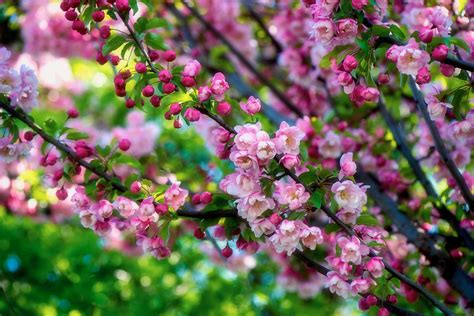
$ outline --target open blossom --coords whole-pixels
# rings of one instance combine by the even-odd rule
[[[229,158],[237,167],[242,169],[245,170],[257,170],[258,168],[258,162],[255,156],[246,151],[232,151]]]
[[[382,276],[383,274],[384,267],[385,267],[381,257],[372,257],[365,265],[365,269],[371,273],[375,278],[378,278]]]
[[[339,3],[339,0],[325,0],[321,1],[316,1],[311,7],[313,18],[318,17],[324,16],[328,16],[335,12],[334,11],[334,10]]]
[[[316,245],[321,244],[323,241],[323,237],[321,231],[318,227],[304,227],[300,235],[301,241],[304,246],[312,250],[316,249]]]
[[[327,274],[327,276],[328,280],[326,285],[331,293],[334,293],[344,298],[348,297],[350,293],[350,286],[344,278],[336,272],[332,271]]]
[[[259,99],[252,96],[251,95],[248,99],[248,101],[244,103],[245,102],[240,103],[240,106],[242,110],[251,115],[253,115],[257,113],[261,110],[261,102]]]
[[[388,50],[386,54],[387,58],[393,61],[396,61],[398,70],[403,74],[411,75],[416,76],[418,72],[421,68],[426,67],[430,59],[429,54],[425,51],[420,49],[418,44],[415,39],[411,38],[406,46],[398,46],[394,45]]]
[[[336,22],[337,28],[337,35],[341,37],[346,38],[354,37],[357,35],[358,29],[358,22],[353,19],[341,19]]]
[[[352,225],[356,224],[357,219],[360,215],[361,211],[358,209],[347,208],[343,208],[336,213],[336,216],[342,221],[347,224],[352,224]]]
[[[17,90],[21,83],[21,79],[16,71],[12,69],[8,69],[7,67],[0,67],[0,93],[4,93],[8,94],[16,90]]]
[[[245,197],[249,195],[254,192],[260,192],[260,185],[258,184],[258,180],[249,174],[239,171],[226,176],[223,180],[222,179],[219,185],[220,189],[228,193],[228,194],[240,197]]]
[[[332,19],[326,18],[318,18],[313,25],[313,28],[312,33],[315,40],[323,43],[327,43],[332,40],[335,34],[336,30],[334,23]]]
[[[273,235],[269,239],[278,253],[286,252],[289,257],[299,246],[301,231],[301,221],[297,221],[283,220]]]
[[[451,104],[442,102],[430,102],[427,107],[431,120],[435,120],[440,118],[443,119],[447,111],[447,108],[451,108],[453,107]]]
[[[337,158],[342,152],[342,141],[340,136],[335,133],[331,131],[330,130],[320,142],[318,148],[319,152],[323,157],[328,158]]]
[[[276,228],[275,226],[270,220],[266,218],[261,218],[263,219],[257,219],[253,221],[249,222],[250,226],[256,237],[260,237],[263,235],[268,235],[272,234],[275,230]]]
[[[276,184],[275,196],[277,200],[280,204],[284,204],[288,206],[290,210],[295,210],[301,207],[305,203],[307,202],[310,197],[310,193],[306,192],[304,186],[298,183],[285,183],[279,180]]]
[[[33,146],[29,143],[11,143],[12,138],[9,136],[0,138],[0,162],[10,163],[17,160],[21,157],[26,156],[30,151]]]
[[[239,216],[245,219],[251,220],[255,220],[259,216],[263,214],[267,210],[272,209],[276,206],[272,198],[268,198],[261,193],[257,192],[238,200],[237,208]]]
[[[71,200],[71,202],[75,204],[76,208],[79,210],[88,208],[90,204],[90,200],[88,196],[87,196],[85,192],[85,188],[82,186],[77,186],[75,189],[76,192],[72,195]]]
[[[358,185],[349,180],[346,180],[342,182],[337,182],[332,185],[331,190],[334,194],[334,197],[336,202],[340,208],[352,209],[356,209],[360,210],[367,202],[367,194],[366,196],[365,188]]]
[[[339,180],[343,178],[344,177],[353,176],[355,173],[357,168],[356,164],[353,160],[353,154],[354,153],[350,152],[342,155],[340,161],[340,168],[341,168],[338,176]]]
[[[264,139],[262,138],[267,138],[266,136],[258,137],[258,133],[263,133],[264,136],[267,133],[261,131],[261,126],[260,122],[255,124],[246,124],[242,126],[236,126],[235,129],[238,132],[234,139],[235,145],[238,150],[245,150],[249,151],[252,146],[257,142],[257,138]]]
[[[336,256],[329,256],[325,258],[327,259],[326,260],[332,268],[334,270],[338,272],[341,276],[345,277],[349,276],[352,271],[352,267],[351,263],[343,262],[340,257]]]
[[[138,211],[138,205],[133,201],[125,197],[120,196],[114,201],[113,205],[119,212],[122,216],[126,218],[130,217],[135,214],[136,211]]]
[[[113,206],[108,200],[102,199],[92,207],[92,208],[97,216],[102,220],[111,217],[113,213]]]
[[[266,165],[276,154],[275,144],[269,138],[268,140],[264,140],[258,141],[258,142],[255,149],[255,154],[258,159],[260,165]]]
[[[284,167],[288,169],[292,169],[300,165],[300,160],[298,156],[298,155],[285,154],[280,160],[280,163],[283,164]]]
[[[361,293],[367,293],[373,283],[373,282],[371,279],[367,278],[357,278],[353,280],[350,285],[351,289],[354,294]]]
[[[286,122],[282,121],[279,128],[275,135],[274,142],[276,146],[278,153],[283,154],[291,154],[295,155],[299,154],[300,148],[300,141],[304,138],[305,134],[299,128],[295,126],[291,126]]]
[[[20,74],[21,84],[16,90],[12,92],[10,96],[12,105],[20,107],[24,112],[30,112],[34,107],[38,105],[38,81],[32,69],[24,65],[22,65],[20,69]]]
[[[342,262],[350,262],[354,263],[358,265],[362,263],[362,256],[365,256],[369,254],[369,248],[360,242],[360,240],[356,237],[352,235],[351,239],[344,237],[340,237],[337,241],[338,246],[342,249],[341,258]]]
[[[154,203],[154,198],[150,196],[150,197],[145,198],[141,203],[139,207],[138,213],[140,218],[145,219],[155,214],[156,214],[155,209]]]
[[[93,228],[95,225],[97,221],[97,219],[96,215],[88,210],[83,210],[79,212],[79,214],[80,220],[82,225],[87,228]]]
[[[177,210],[184,205],[186,199],[188,195],[188,191],[179,187],[179,183],[174,182],[167,190],[166,190],[164,198],[165,199],[165,203],[172,207],[174,209],[172,210]]]

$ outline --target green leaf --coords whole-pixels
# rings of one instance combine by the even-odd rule
[[[135,158],[129,155],[121,154],[121,155],[113,160],[114,163],[121,164],[126,164],[139,170],[143,170],[143,167],[141,163]]]
[[[117,34],[115,34],[110,37],[105,44],[102,49],[102,53],[104,56],[117,49],[125,43],[128,41],[121,35]]]
[[[328,234],[339,231],[340,227],[336,224],[332,223],[333,224],[326,224],[324,228],[326,233]]]
[[[66,138],[69,140],[75,140],[88,139],[89,137],[89,135],[87,133],[75,131],[67,134]]]
[[[318,189],[319,190],[314,191],[309,200],[312,206],[313,206],[319,209],[321,207],[324,196],[324,192],[322,190]]]
[[[287,219],[290,220],[300,220],[304,218],[305,217],[305,213],[303,212],[292,212],[288,217]]]
[[[397,26],[398,25],[392,24],[390,26],[390,30],[393,36],[397,37],[402,40],[406,39],[405,38],[405,34],[402,29]]]
[[[165,19],[161,18],[154,18],[152,19],[147,21],[145,30],[147,30],[157,28],[165,28],[170,29],[171,27],[170,23]]]
[[[455,45],[463,49],[468,52],[470,52],[470,48],[468,44],[463,40],[459,38],[455,37],[449,37],[445,38],[447,43]]]
[[[161,35],[154,33],[147,33],[145,37],[145,41],[147,45],[154,49],[162,50],[166,50],[169,48],[168,47],[164,41],[163,37]]]
[[[187,102],[192,100],[191,96],[181,91],[177,91],[162,98],[161,102],[161,106],[165,107],[173,103],[182,103]]]
[[[134,14],[136,14],[138,11],[138,4],[137,2],[139,1],[135,0],[129,0],[129,4],[132,9]]]
[[[377,219],[372,216],[368,214],[361,214],[357,220],[357,224],[359,225],[374,226],[378,225],[378,223]]]
[[[380,25],[373,25],[371,29],[373,34],[378,36],[382,36],[385,37],[390,35],[390,29],[384,26]]]

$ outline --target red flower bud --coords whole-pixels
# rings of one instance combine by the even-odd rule
[[[24,138],[26,141],[30,141],[34,139],[32,138],[34,138],[36,134],[35,133],[31,131],[27,131],[26,133],[25,131]]]
[[[144,87],[142,91],[142,95],[145,97],[151,97],[154,93],[154,89],[152,85],[148,85]]]
[[[128,151],[131,145],[131,144],[130,140],[129,140],[125,138],[123,139],[121,139],[118,146],[120,150],[124,151]]]
[[[166,61],[171,62],[175,60],[176,58],[176,53],[172,50],[168,50],[163,53],[163,57]]]
[[[216,109],[219,114],[225,116],[230,114],[232,110],[232,109],[231,105],[227,102],[221,102],[217,105]]]
[[[67,114],[70,119],[71,118],[77,118],[79,115],[79,111],[77,109],[73,108],[72,108],[67,111]]]
[[[181,112],[182,108],[182,106],[178,103],[174,103],[170,105],[170,109],[169,110],[172,115],[177,115]]]
[[[125,103],[125,106],[128,108],[133,108],[135,105],[135,101],[131,99],[127,99]]]
[[[71,10],[69,10],[65,12],[65,18],[69,21],[74,21],[76,20],[78,16],[77,12],[73,9]]]
[[[137,62],[135,66],[135,71],[136,69],[137,73],[146,73],[147,71],[147,67],[144,63],[140,62]]]
[[[98,22],[96,23],[103,21],[105,17],[105,13],[103,11],[99,10],[92,12],[92,19],[96,22]]]
[[[447,46],[443,44],[439,45],[433,49],[432,54],[432,58],[435,60],[439,61],[443,61],[447,58],[449,50]]]
[[[68,197],[68,193],[67,190],[62,187],[62,188],[56,191],[56,196],[59,200],[64,201]]]
[[[165,83],[163,86],[163,92],[166,94],[170,94],[174,92],[176,88],[176,87],[173,83],[169,82],[170,83]]]
[[[233,252],[233,250],[228,246],[226,246],[222,251],[222,255],[226,258],[228,258],[232,256]]]
[[[153,95],[150,99],[150,103],[156,108],[158,108],[160,105],[161,100],[157,95]]]
[[[194,231],[194,237],[197,239],[202,240],[204,239],[206,235],[205,236],[205,232],[203,232],[200,228],[196,228]]]

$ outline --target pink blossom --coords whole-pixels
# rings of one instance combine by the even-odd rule
[[[447,111],[447,108],[452,108],[453,106],[452,105],[448,103],[438,102],[430,102],[427,107],[431,120],[442,119],[445,115]]]
[[[242,126],[236,126],[235,129],[238,132],[234,139],[235,145],[238,150],[245,150],[249,151],[253,145],[257,142],[257,136],[261,131],[261,126],[260,122],[255,124],[246,124]],[[263,136],[259,139],[264,139],[268,137]],[[265,132],[262,132],[264,136],[266,134]]]
[[[341,169],[338,176],[339,180],[345,177],[353,176],[355,174],[357,166],[355,162],[351,159],[353,159],[353,154],[354,153],[350,152],[342,155],[340,161],[340,165]]]
[[[246,151],[232,151],[229,158],[237,167],[243,169],[243,170],[252,171],[252,172],[258,169],[258,162],[255,156],[251,155]]]
[[[201,64],[196,60],[191,60],[186,64],[182,73],[183,76],[188,77],[194,77],[198,75],[201,69]]]
[[[257,113],[261,110],[261,101],[257,98],[253,98],[255,97],[251,96],[247,99],[249,100],[245,103],[240,103],[240,106],[242,110],[251,115],[253,115]]]
[[[331,293],[334,293],[341,297],[346,298],[349,296],[350,292],[350,286],[344,278],[336,272],[332,271],[327,274],[327,276],[328,280],[326,285]]]
[[[321,17],[323,18],[318,18],[315,22],[313,26],[312,33],[315,40],[320,42],[323,43],[327,43],[332,40],[336,32],[334,23],[332,19]]]
[[[378,278],[382,276],[383,275],[384,265],[384,264],[381,257],[372,257],[365,265],[365,269],[371,273],[375,278]]]
[[[72,195],[71,200],[72,203],[74,203],[77,209],[86,209],[88,208],[90,204],[90,200],[88,196],[87,196],[85,192],[85,188],[81,186],[77,186],[75,189],[76,192]]]
[[[284,167],[288,169],[292,169],[299,165],[300,165],[300,160],[298,156],[296,155],[286,154],[280,159],[280,163],[283,164]]]
[[[140,218],[145,219],[155,214],[156,214],[155,209],[154,203],[154,198],[151,196],[146,198],[140,204],[138,212],[140,216]]]
[[[300,235],[301,241],[304,246],[312,250],[316,249],[316,245],[321,244],[323,241],[323,237],[321,231],[318,227],[307,227],[303,229]]]
[[[257,238],[262,236],[263,235],[270,235],[274,232],[276,228],[274,224],[268,219],[267,218],[263,218],[261,219],[257,219],[249,222],[251,228]]]
[[[216,73],[212,79],[210,88],[213,94],[217,96],[218,101],[222,101],[224,93],[229,89],[229,85],[225,79],[225,78],[224,74],[219,72],[220,73]]]
[[[88,210],[83,210],[79,212],[80,220],[82,225],[87,228],[93,228],[95,225],[97,221],[97,216]]]
[[[166,190],[164,198],[165,199],[165,203],[172,207],[175,211],[177,210],[184,205],[186,199],[188,195],[188,191],[179,187],[179,183],[174,182],[167,190]]]
[[[98,215],[101,220],[111,217],[113,213],[113,205],[107,200],[103,199],[96,203],[96,204],[94,208],[95,209],[95,213]]]
[[[362,256],[369,255],[369,248],[361,243],[357,237],[353,236],[352,235],[351,239],[344,237],[339,237],[337,241],[338,246],[342,249],[341,258],[342,262],[350,262],[354,263],[358,265],[362,263]]]
[[[305,203],[307,202],[310,197],[310,193],[306,192],[304,186],[298,183],[285,183],[281,181],[277,181],[276,184],[275,197],[280,204],[288,205],[290,210],[295,210],[301,207]]]
[[[328,16],[335,12],[334,11],[334,10],[339,3],[339,0],[326,0],[322,1],[316,1],[311,7],[313,18],[318,18],[322,16]]]
[[[285,252],[289,257],[299,246],[301,230],[297,222],[299,221],[295,221],[283,220],[282,222],[275,232],[269,239],[272,244],[277,252],[280,253]]]
[[[357,10],[361,10],[368,4],[368,0],[352,0],[352,6]]]
[[[260,192],[260,185],[258,184],[258,180],[249,174],[244,172],[238,171],[227,176],[222,180],[219,185],[220,189],[228,193],[228,194],[240,197],[245,197],[255,192]]]
[[[12,69],[8,69],[7,67],[0,67],[0,93],[3,93],[8,94],[17,90],[21,84],[21,80],[19,75],[16,71]]]
[[[340,136],[336,134],[332,131],[329,131],[325,136],[319,143],[318,149],[320,154],[324,157],[327,158],[337,158],[342,152],[342,147],[341,140]]]
[[[353,19],[341,19],[336,22],[337,28],[337,32],[338,36],[345,38],[352,38],[356,36],[358,32],[358,22]]]
[[[340,208],[352,209],[356,209],[360,210],[367,202],[367,197],[365,192],[365,188],[359,187],[361,186],[354,184],[351,180],[346,180],[342,182],[337,182],[332,185],[331,190],[334,194],[334,197],[336,202]]]
[[[138,211],[138,205],[133,201],[125,197],[120,196],[114,201],[113,205],[119,212],[123,217],[128,218],[135,214],[136,211]]]
[[[397,60],[397,67],[400,73],[410,75],[416,76],[418,72],[421,68],[426,67],[430,60],[430,56],[426,51],[419,49],[419,46],[415,39],[411,38],[406,46],[401,46],[400,49]]]
[[[346,277],[350,275],[352,271],[352,267],[351,263],[343,262],[340,257],[336,256],[329,256],[325,258],[327,259],[326,260],[333,269],[338,272],[341,276]]]
[[[255,220],[259,216],[263,214],[266,210],[273,209],[275,206],[273,199],[265,197],[262,193],[257,192],[236,201],[238,202],[237,207],[238,213],[242,218],[250,220]]]
[[[201,86],[203,87],[199,87],[198,92],[199,103],[200,102],[204,102],[208,100],[211,97],[212,93],[212,89],[206,86]]]
[[[337,212],[336,215],[342,221],[347,224],[352,224],[352,225],[356,224],[357,219],[360,215],[361,211],[357,209],[347,208],[343,208]]]
[[[299,154],[300,148],[300,142],[305,136],[304,132],[297,127],[293,126],[289,126],[289,124],[283,121],[281,122],[278,130],[275,135],[274,142],[276,146],[278,154],[290,154],[295,155]]]
[[[361,293],[367,293],[373,283],[371,279],[365,278],[357,278],[353,280],[350,285],[351,289],[354,294]]]

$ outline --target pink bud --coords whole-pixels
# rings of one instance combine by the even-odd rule
[[[130,10],[129,1],[127,0],[116,0],[116,2],[115,4],[118,10],[124,12],[126,12]]]
[[[387,84],[390,80],[390,76],[388,74],[384,73],[380,73],[377,80],[378,84],[382,85]]]
[[[147,69],[147,68],[146,64],[145,64],[141,62],[137,62],[135,66],[135,71],[136,69],[137,73],[146,73]]]
[[[103,21],[105,17],[105,13],[103,11],[99,10],[92,12],[92,19],[96,22],[98,22],[96,23]]]
[[[222,255],[226,258],[227,258],[231,257],[233,253],[232,249],[228,246],[226,246],[222,251]]]
[[[55,181],[59,181],[63,176],[64,172],[61,168],[60,170],[56,170],[53,175],[53,180]]]
[[[69,21],[75,21],[77,19],[78,15],[76,11],[74,10],[70,10],[65,12],[65,18]]]
[[[154,93],[154,89],[152,85],[148,85],[144,87],[142,91],[142,95],[145,97],[151,97]]]
[[[121,139],[119,143],[119,149],[123,151],[128,151],[131,146],[131,144],[130,140],[129,140],[125,138],[123,139]]]
[[[126,107],[129,108],[133,108],[135,105],[135,101],[132,99],[127,99],[125,103]]]
[[[361,311],[365,311],[370,309],[370,305],[368,304],[366,299],[365,298],[361,298],[358,303],[358,306]]]
[[[447,46],[443,44],[439,45],[433,49],[432,54],[432,58],[435,60],[439,61],[443,61],[447,58],[449,50]]]
[[[166,83],[170,82],[172,77],[172,75],[168,70],[164,69],[158,73],[158,77],[161,82]]]
[[[168,211],[168,206],[165,204],[157,204],[155,207],[155,212],[160,215],[163,215],[167,213]]]
[[[217,112],[221,115],[223,115],[225,116],[230,114],[232,110],[232,109],[231,105],[227,102],[224,101],[219,103],[216,108]]]
[[[79,111],[77,109],[73,108],[72,108],[67,111],[67,114],[70,119],[71,118],[77,118],[79,115]]]
[[[342,72],[340,73],[339,74],[337,78],[339,83],[339,84],[343,86],[347,86],[353,83],[354,81],[350,73],[346,72]]]
[[[172,115],[177,115],[181,112],[182,108],[182,106],[178,103],[173,103],[172,105],[171,103],[169,110]]]
[[[421,84],[425,84],[430,82],[431,80],[431,76],[428,68],[426,67],[422,67],[418,72],[416,78],[416,83]]]
[[[61,189],[60,187],[60,189],[56,191],[56,196],[59,200],[64,201],[68,197],[68,193],[66,189],[65,190],[63,186]]]
[[[24,137],[25,141],[30,141],[34,139],[32,138],[34,138],[36,134],[35,133],[31,131],[27,131],[26,133],[25,131]]]
[[[117,66],[120,62],[121,60],[119,56],[115,55],[110,55],[110,62],[115,66]]]
[[[208,100],[212,94],[212,92],[210,88],[206,86],[201,86],[203,87],[199,87],[198,92],[198,97],[200,102],[204,102]]]
[[[368,4],[368,0],[352,0],[352,6],[357,10],[362,10],[364,6],[366,6]]]
[[[141,183],[139,181],[135,181],[131,184],[130,191],[135,194],[136,194],[140,192],[141,190]]]
[[[387,301],[388,302],[392,304],[397,304],[398,301],[397,296],[392,294],[393,295],[388,295],[386,299]]]
[[[172,50],[168,50],[163,53],[163,57],[166,61],[171,62],[175,60],[176,58],[176,53]]]
[[[190,108],[186,109],[184,116],[188,121],[193,122],[199,121],[200,117],[200,112],[197,110],[193,108]]]
[[[356,68],[357,68],[358,64],[358,62],[356,58],[351,55],[347,55],[344,60],[342,65],[345,71],[350,72]]]
[[[390,313],[387,308],[383,307],[379,309],[377,315],[378,316],[390,316]]]
[[[156,108],[158,108],[160,105],[161,100],[157,95],[153,95],[150,99],[150,103]]]
[[[200,228],[196,228],[194,231],[194,237],[200,240],[203,240],[204,239],[206,235],[205,234]]]
[[[276,226],[278,226],[282,221],[282,220],[281,216],[276,213],[273,213],[269,218],[270,222]]]
[[[174,128],[178,129],[182,127],[182,123],[180,119],[176,119],[173,123]]]
[[[419,37],[421,41],[425,43],[429,43],[432,41],[433,37],[433,30],[431,29],[426,28],[422,30],[421,30],[419,34]]]
[[[443,75],[447,77],[450,77],[454,75],[456,68],[452,66],[444,63],[440,65],[440,70]]]
[[[106,39],[110,37],[110,27],[106,25],[105,25],[101,27],[100,28],[99,30],[100,36],[102,39]]]
[[[196,83],[195,79],[192,77],[182,77],[181,79],[181,83],[186,87],[193,87]]]
[[[212,194],[209,192],[205,191],[200,194],[200,199],[201,203],[205,204],[209,204],[212,200]]]
[[[197,205],[199,205],[201,202],[201,197],[199,193],[193,195],[191,200],[192,204]]]
[[[366,297],[366,301],[369,306],[373,306],[377,304],[377,298],[373,295],[371,294]]]
[[[151,61],[156,61],[159,57],[159,53],[157,51],[153,50],[152,49],[149,53],[149,57]]]
[[[170,94],[174,92],[176,88],[176,87],[173,83],[169,82],[171,83],[165,83],[163,86],[163,92],[166,94]]]

